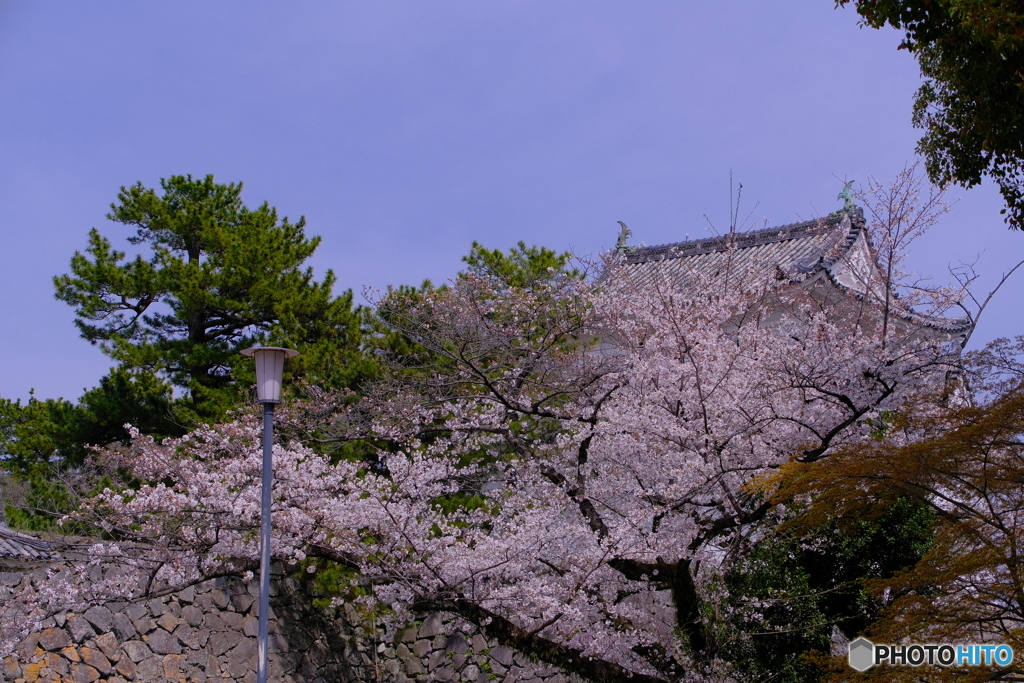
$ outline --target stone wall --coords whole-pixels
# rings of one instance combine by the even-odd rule
[[[255,683],[258,582],[218,578],[166,597],[140,602],[113,602],[91,608],[82,614],[69,614],[51,619],[17,646],[14,654],[1,653],[0,683],[74,683],[146,681],[232,682]],[[308,586],[293,578],[277,575],[272,585],[270,630],[269,680],[284,683],[406,683],[413,681],[463,681],[474,683],[581,683],[579,678],[535,662],[477,633],[471,626],[453,618],[434,615],[383,640],[361,623],[350,605],[327,610],[314,608]],[[0,574],[0,602],[24,581],[32,581],[31,574]]]
[[[16,647],[17,653],[4,658],[1,679],[4,683],[44,681],[86,683],[99,680],[114,682],[165,680],[203,682],[217,680],[255,682],[258,583],[218,578],[169,596],[136,603],[114,602],[90,608],[82,614],[68,614],[50,620]],[[330,613],[313,608],[300,583],[294,579],[279,577],[272,586],[269,669],[271,680],[293,683],[365,680],[354,631],[345,620],[333,619]],[[31,579],[30,575],[0,574],[0,580],[8,589]]]
[[[435,614],[430,616],[421,625],[413,625],[398,632],[389,644],[377,646],[382,655],[385,680],[403,683],[408,680],[435,681],[463,681],[469,683],[582,683],[583,679],[555,668],[532,661],[528,657],[479,634],[475,627],[455,618]]]

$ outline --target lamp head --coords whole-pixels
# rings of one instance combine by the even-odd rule
[[[254,347],[240,351],[243,355],[254,358],[256,365],[257,387],[257,400],[261,403],[278,403],[280,399],[280,391],[283,373],[284,360],[298,355],[297,351],[289,349],[276,347]]]

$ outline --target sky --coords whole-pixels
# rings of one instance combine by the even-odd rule
[[[913,57],[898,49],[899,32],[861,28],[852,9],[834,9],[832,0],[644,0],[308,0],[287,3],[252,0],[55,3],[0,0],[0,398],[76,398],[108,371],[112,361],[76,334],[73,309],[53,297],[52,277],[65,273],[93,226],[123,249],[129,229],[104,218],[121,187],[139,182],[155,188],[163,177],[188,174],[244,183],[243,199],[252,208],[266,201],[290,218],[307,217],[307,234],[323,236],[311,264],[320,276],[332,268],[340,289],[352,288],[360,301],[364,288],[445,280],[458,272],[473,240],[505,250],[521,240],[588,257],[613,247],[621,219],[633,230],[632,243],[656,244],[703,237],[729,228],[730,182],[743,185],[739,213],[746,229],[806,220],[838,209],[843,180],[890,179],[914,157],[919,132],[911,126],[912,97],[921,80]],[[982,295],[1024,254],[1024,235],[1006,230],[996,189],[989,185],[949,191],[956,209],[913,247],[912,269],[945,283],[949,264],[977,261]],[[970,345],[1024,332],[1013,311],[1024,294],[1024,273],[1017,273],[992,300]]]

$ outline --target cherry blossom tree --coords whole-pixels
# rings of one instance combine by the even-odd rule
[[[393,371],[359,397],[322,393],[282,411],[285,445],[275,446],[274,557],[312,568],[329,561],[353,568],[365,594],[355,599],[393,630],[428,612],[454,612],[510,646],[597,680],[671,681],[725,678],[729,673],[717,620],[727,605],[720,579],[787,514],[787,508],[750,485],[788,462],[819,463],[870,444],[885,418],[906,401],[942,388],[949,371],[958,369],[958,347],[897,300],[840,292],[826,302],[798,280],[762,282],[745,272],[709,279],[632,283],[610,259],[599,279],[539,275],[522,282],[481,267],[462,274],[446,287],[391,291],[375,301],[380,319],[406,342]],[[250,572],[257,555],[260,456],[256,421],[243,415],[237,421],[160,443],[136,433],[130,446],[105,452],[107,473],[130,473],[87,500],[73,521],[93,524],[110,540],[94,548],[96,563],[124,568],[96,586],[79,585],[60,572],[4,603],[37,620],[54,611],[103,599],[168,593],[212,576]]]
[[[340,407],[322,431],[335,440],[373,444],[380,467],[329,459],[298,443],[275,448],[274,556],[293,561],[319,557],[353,566],[374,592],[362,602],[387,606],[390,623],[400,625],[428,611],[453,611],[509,644],[595,678],[624,677],[653,681],[716,673],[718,644],[703,609],[716,601],[711,581],[733,563],[743,542],[779,516],[779,508],[746,488],[751,479],[792,459],[812,463],[871,439],[873,420],[931,385],[955,361],[946,342],[907,325],[860,328],[833,321],[801,287],[723,291],[716,281],[682,294],[668,281],[641,291],[607,278],[595,285],[573,278],[519,289],[469,272],[445,288],[378,301],[383,316],[431,356],[430,366],[399,371],[353,405]],[[218,575],[248,572],[257,553],[259,451],[256,424],[245,419],[159,444],[137,433],[130,448],[106,453],[110,470],[127,467],[144,486],[111,486],[82,506],[79,521],[93,521],[111,540],[95,560],[147,573],[147,593],[169,591]],[[68,598],[100,599],[70,586],[22,598],[27,609],[58,609]],[[139,590],[130,580],[103,584],[105,595]]]

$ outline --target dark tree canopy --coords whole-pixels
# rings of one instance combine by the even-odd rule
[[[525,242],[521,241],[506,253],[498,249],[489,249],[474,240],[469,254],[461,258],[468,266],[467,271],[482,277],[492,278],[509,287],[529,288],[541,283],[551,283],[563,278],[574,279],[582,278],[583,274],[580,270],[570,267],[572,254],[568,252],[558,253],[545,247],[527,246]]]
[[[998,184],[1007,206],[1004,211],[1008,225],[1019,230],[1024,224],[1024,8],[1018,0],[836,0],[837,5],[853,4],[868,26],[878,28],[887,25],[906,31],[901,47],[915,54],[925,80],[915,97],[913,124],[925,131],[917,149],[925,158],[930,178],[938,184],[957,183],[969,188],[988,175]]]
[[[353,383],[367,368],[360,349],[360,311],[353,309],[351,292],[334,296],[335,275],[329,270],[319,283],[306,263],[319,244],[320,237],[306,238],[304,218],[292,223],[266,203],[251,211],[241,200],[242,184],[217,184],[212,177],[173,176],[160,182],[162,193],[139,184],[122,188],[107,218],[135,229],[128,240],[140,253],[131,259],[95,229],[90,231],[88,249],[72,256],[70,273],[55,278],[56,296],[76,309],[76,323],[83,337],[101,348],[124,367],[156,373],[188,392],[196,416],[205,420],[221,416],[240,396],[238,387],[251,383],[249,364],[237,351],[256,344],[288,345],[303,352],[300,362],[289,365],[293,375],[305,375],[312,381],[339,387]]]

